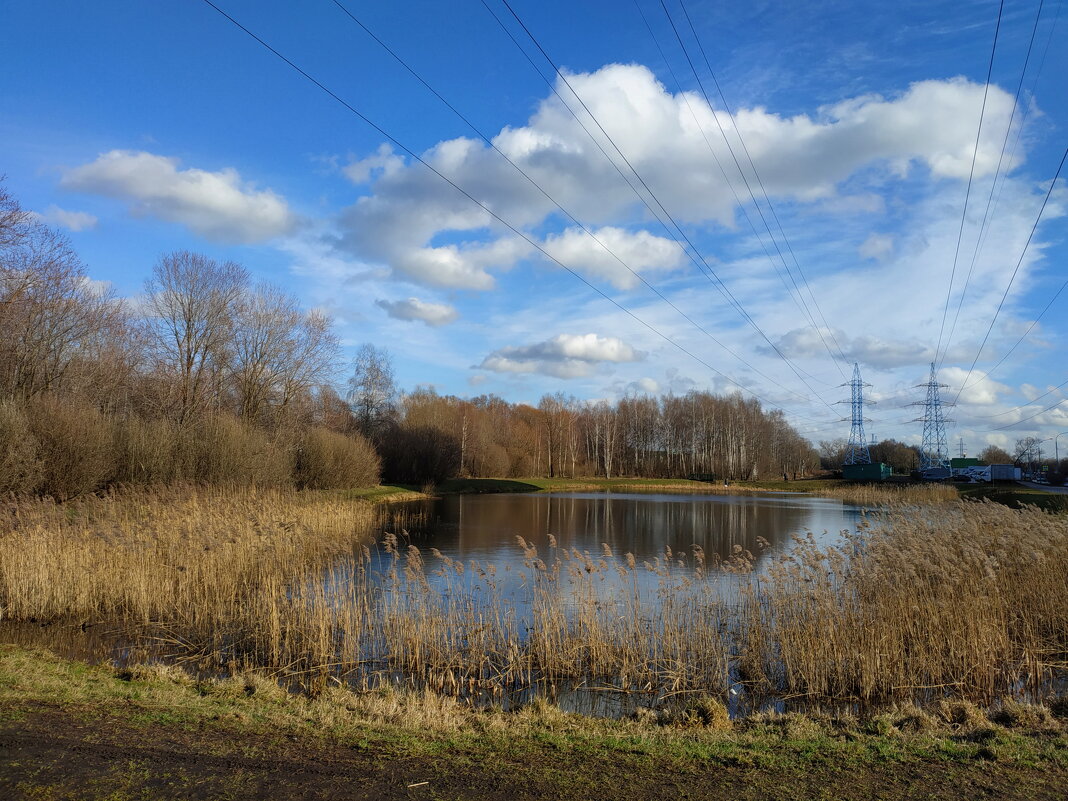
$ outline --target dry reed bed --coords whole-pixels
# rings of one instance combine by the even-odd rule
[[[213,660],[311,676],[322,686],[332,674],[369,684],[401,680],[456,696],[497,695],[539,680],[675,694],[726,694],[739,678],[754,693],[870,701],[944,695],[983,702],[1039,684],[1065,663],[1068,637],[1068,518],[984,503],[896,506],[831,548],[800,537],[791,552],[754,572],[755,556],[738,548],[724,560],[691,547],[642,564],[628,554],[582,552],[547,543],[518,543],[523,553],[513,566],[460,562],[401,545],[389,534],[378,545],[359,544],[376,523],[374,509],[280,491],[233,494],[198,490],[169,493],[136,492],[61,507],[38,501],[13,502],[0,535],[0,609],[4,618],[77,618],[145,624]]]
[[[57,504],[48,499],[9,499],[0,509],[0,618],[20,620],[70,618],[197,626],[212,625],[242,616],[249,600],[280,587],[295,572],[338,556],[369,536],[379,517],[372,507],[284,489],[243,489],[239,491],[191,486],[162,489],[137,489]]]
[[[868,507],[906,505],[942,504],[959,500],[959,494],[956,487],[947,484],[925,483],[923,484],[850,484],[820,490],[817,494],[838,499],[851,504]]]

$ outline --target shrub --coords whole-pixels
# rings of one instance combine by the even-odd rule
[[[430,426],[397,427],[383,438],[382,452],[383,458],[383,472],[387,481],[420,485],[427,482],[440,483],[459,474],[461,450],[458,438],[438,428]]]
[[[176,426],[163,419],[147,420],[132,416],[124,419],[115,426],[116,482],[131,484],[145,484],[166,483],[191,477],[186,473],[179,458],[177,443],[178,436]]]
[[[188,478],[212,484],[272,486],[288,483],[292,472],[292,459],[290,451],[281,443],[272,442],[266,433],[228,414],[216,414],[206,418],[182,435],[181,448],[189,463],[183,468],[189,471]]]
[[[38,457],[38,443],[32,432],[24,409],[14,401],[1,401],[0,406],[0,494],[12,492],[21,493],[34,491],[41,479],[43,466]]]
[[[38,457],[42,466],[38,490],[62,501],[103,488],[112,478],[115,466],[112,422],[94,408],[82,405],[75,401],[46,396],[31,401],[27,406],[29,427],[38,444]]]
[[[293,477],[297,487],[303,489],[335,489],[376,485],[379,481],[380,460],[370,443],[358,434],[348,436],[336,433],[321,427],[315,427],[308,430],[299,445],[295,454]]]

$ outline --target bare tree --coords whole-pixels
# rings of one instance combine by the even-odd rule
[[[353,363],[353,374],[349,381],[349,393],[348,398],[362,433],[374,441],[395,418],[395,389],[393,368],[388,352],[365,343],[359,349]]]
[[[320,313],[302,311],[294,297],[275,288],[265,286],[242,295],[235,304],[234,321],[231,343],[231,368],[241,416],[249,422],[263,422],[270,413],[285,413],[294,401],[313,387],[327,382],[337,357],[338,339],[332,332],[330,318]]]
[[[1034,436],[1018,439],[1015,445],[1013,461],[1020,464],[1027,464],[1031,470],[1036,468],[1041,459],[1041,444],[1043,440]]]
[[[23,210],[18,201],[0,184],[0,250],[17,245],[24,237],[33,219],[31,214]],[[1,183],[4,176],[0,176]]]
[[[987,464],[1011,464],[1014,460],[1012,455],[1004,449],[995,445],[990,445],[979,454],[979,459]]]
[[[0,249],[0,385],[5,394],[31,397],[57,387],[76,363],[83,361],[91,340],[113,324],[120,314],[120,307],[107,289],[88,280],[83,267],[64,236],[37,222],[24,220],[16,223],[17,235],[8,232]]]
[[[233,261],[222,264],[201,255],[183,251],[164,256],[155,266],[151,278],[146,282],[147,308],[150,315],[149,324],[157,367],[164,375],[170,391],[166,400],[169,410],[180,425],[184,425],[204,411],[226,365],[236,305],[248,282],[247,271]]]

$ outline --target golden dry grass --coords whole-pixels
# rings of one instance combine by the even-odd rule
[[[0,614],[3,618],[107,621],[167,643],[171,653],[235,671],[250,667],[300,678],[306,688],[322,693],[341,681],[366,689],[398,682],[449,697],[493,699],[536,682],[563,687],[580,682],[595,690],[657,691],[662,697],[726,696],[739,677],[750,692],[832,702],[957,698],[989,703],[1024,687],[1036,688],[1065,664],[1068,642],[1068,518],[985,503],[897,505],[832,547],[801,537],[790,551],[754,573],[757,557],[737,546],[729,556],[668,550],[647,563],[605,547],[597,554],[560,547],[550,536],[545,543],[518,542],[519,558],[508,568],[423,552],[388,533],[375,545],[368,538],[381,519],[374,507],[317,494],[275,490],[231,492],[188,488],[181,490],[136,491],[59,506],[39,499],[9,502],[0,533]]]

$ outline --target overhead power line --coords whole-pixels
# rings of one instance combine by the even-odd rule
[[[586,235],[624,268],[674,310],[717,345],[755,373],[787,393],[806,401],[811,400],[791,390],[760,370],[720,340],[680,308],[642,275],[628,264],[599,237],[550,194],[519,165],[511,158],[485,133],[458,109],[402,57],[342,3],[338,0],[329,0],[358,26],[478,136],[522,177]]]
[[[1008,358],[1031,332],[1068,285],[1068,279],[1066,279],[1051,298],[1044,308],[1012,346],[989,370],[985,371],[985,376],[988,377],[994,373]]]
[[[507,0],[500,0],[507,10],[581,106],[644,189],[698,258],[704,267],[703,273],[744,319],[761,337],[809,390],[815,396],[833,412],[833,407],[815,391],[804,377],[801,370],[787,357],[745,309],[718,275],[698,248],[652,190],[574,87],[560,67],[551,57],[537,38],[518,15]],[[485,0],[481,0],[484,6],[497,18]],[[577,119],[578,115],[565,102],[564,104]],[[629,186],[637,192],[636,188],[628,181]],[[507,31],[502,22],[498,19],[498,23]],[[512,41],[519,46],[513,36]]]
[[[1008,143],[1032,51],[1042,11],[1044,0],[1039,1],[1029,42],[1005,131],[998,162],[991,185],[963,288],[961,292],[942,356],[943,361],[948,354],[970,282],[981,250],[984,243],[987,224],[991,214],[993,198],[1003,164]]]
[[[989,430],[994,431],[1000,431],[1009,429],[1035,418],[1050,411],[1067,402],[1068,398],[1064,398],[1055,403],[1016,422],[995,428]],[[1068,381],[1065,381],[1049,392],[1055,391],[1068,385]],[[1016,411],[1025,408],[1025,406],[1020,406],[1015,409],[1010,411]]]
[[[1065,385],[1068,381],[1062,384],[1052,388],[1030,400],[1028,403],[1020,405],[1011,409],[991,415],[973,415],[979,419],[993,419],[997,417],[1002,417],[1030,406],[1039,400],[1047,396],[1052,394]]]
[[[826,347],[826,342],[807,307],[802,305],[803,298],[799,293],[795,295],[767,246],[763,237],[757,229],[747,208],[747,204],[743,202],[711,143],[706,132],[670,62],[667,58],[649,21],[637,0],[634,0],[634,4],[673,80],[677,89],[706,145],[712,158],[723,177],[724,183],[730,191],[738,208],[775,272],[783,283],[788,295],[802,314],[807,316],[811,324],[820,336]],[[809,377],[827,384],[814,376]]]
[[[1004,5],[1004,0],[1001,0],[997,20],[988,66],[988,70],[985,84],[982,104],[966,191],[965,201],[963,207],[945,305],[935,353],[936,361],[939,361],[938,355],[941,349],[946,320],[948,315],[963,232],[973,179],[975,166],[984,119],[992,72]]]
[[[781,237],[802,280],[802,284],[808,288],[811,300],[836,346],[839,358],[844,362],[846,358],[813,293],[779,218],[727,100],[683,0],[679,0],[685,18],[721,100],[724,108]],[[660,0],[661,5],[704,97],[709,107],[746,188],[791,281],[806,315],[841,375],[845,377],[842,366],[836,358],[811,312],[790,266],[780,248],[723,127],[720,123],[700,77],[692,61],[664,0]]]
[[[1000,301],[963,383],[958,391],[954,403],[966,387],[989,337],[995,323],[1003,307],[1033,238],[1054,188],[1058,180],[1068,154],[1068,148],[1066,148],[1053,179],[1040,208],[1036,219]]]
[[[210,0],[203,0],[203,2],[276,57],[397,147],[455,189],[459,193],[544,255],[549,260],[568,272],[606,300],[650,331],[714,373],[771,408],[786,411],[716,368],[656,328],[584,278],[584,277],[545,250],[543,246],[524,232],[503,218],[437,169],[418,154],[321,82]],[[813,419],[794,415],[799,419]]]

